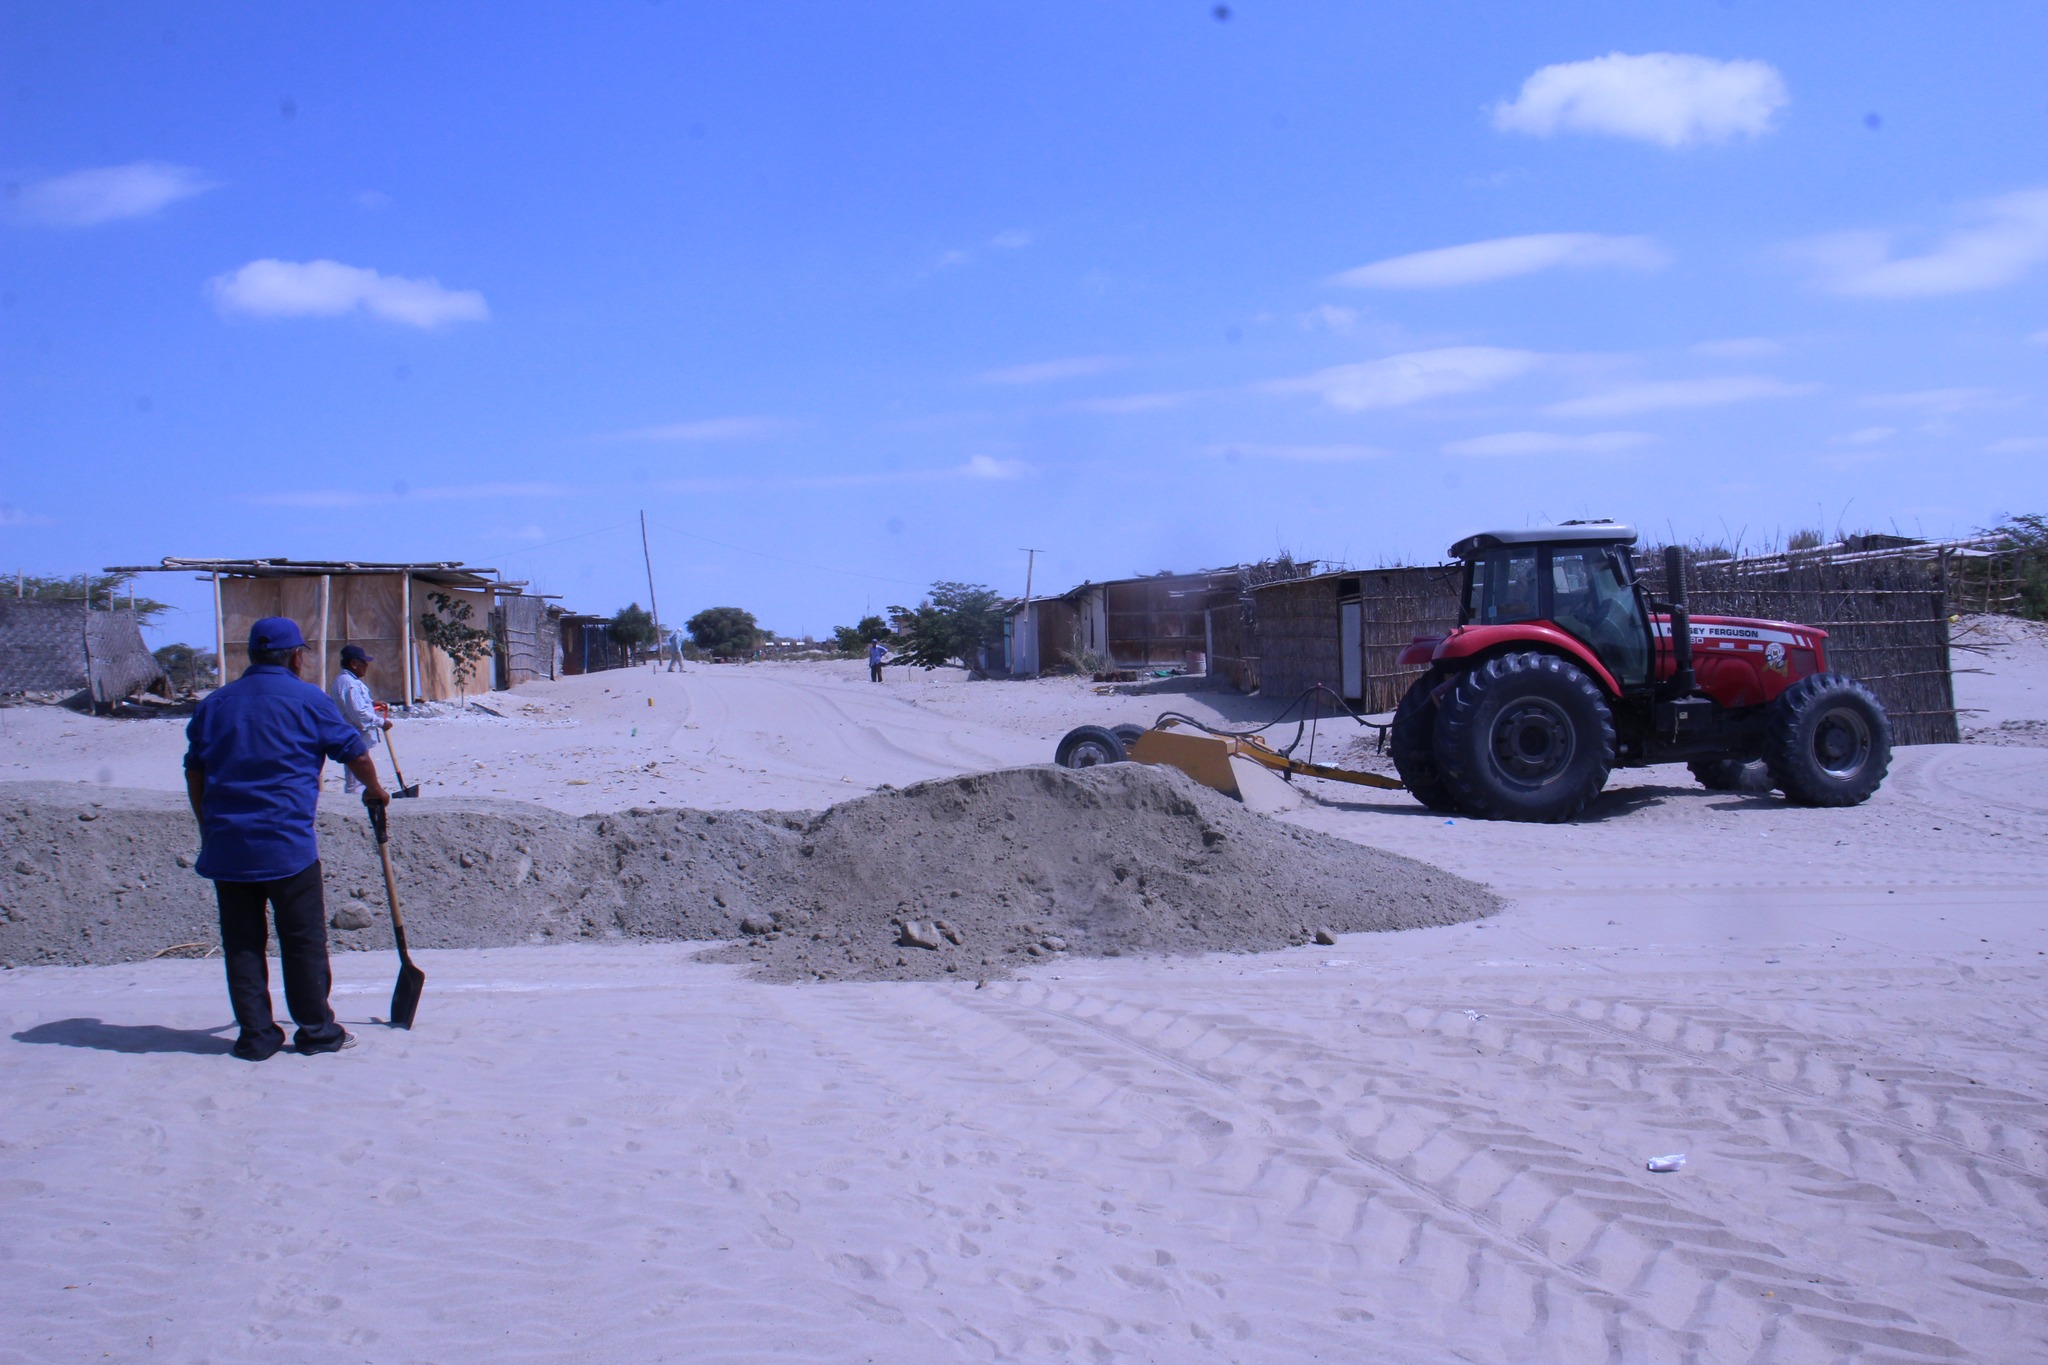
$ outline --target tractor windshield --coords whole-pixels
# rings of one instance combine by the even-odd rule
[[[1550,552],[1553,619],[1557,625],[1586,643],[1622,686],[1638,685],[1648,680],[1649,635],[1631,586],[1625,582],[1613,554],[1605,547],[1557,547]]]
[[[1465,616],[1466,623],[1478,625],[1498,625],[1539,619],[1541,608],[1538,595],[1538,550],[1533,546],[1496,549],[1472,560]]]

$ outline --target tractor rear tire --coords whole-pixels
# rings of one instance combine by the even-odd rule
[[[1858,805],[1875,792],[1888,772],[1893,736],[1884,707],[1863,683],[1844,675],[1821,672],[1796,682],[1771,703],[1766,719],[1765,759],[1773,782],[1794,805],[1842,807]]]
[[[1691,760],[1686,766],[1703,787],[1711,791],[1747,794],[1763,794],[1774,790],[1774,783],[1767,766],[1762,761],[1727,758]]]
[[[1112,732],[1123,744],[1127,752],[1135,742],[1145,731],[1145,727],[1127,723],[1110,727]]]
[[[1395,713],[1389,731],[1389,745],[1396,770],[1406,789],[1429,809],[1452,813],[1458,809],[1456,797],[1443,782],[1436,765],[1434,738],[1439,706],[1431,694],[1444,682],[1444,673],[1433,669],[1417,679],[1405,693]]]
[[[1127,761],[1127,753],[1122,740],[1111,730],[1099,726],[1085,725],[1071,730],[1057,745],[1054,762],[1065,768],[1080,769]]]
[[[1551,653],[1527,652],[1497,656],[1462,675],[1440,701],[1433,752],[1444,784],[1469,816],[1532,822],[1561,822],[1577,817],[1602,789],[1617,755],[1612,711],[1599,685],[1573,663]]]

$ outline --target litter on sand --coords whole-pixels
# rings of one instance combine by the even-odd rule
[[[1651,1157],[1646,1164],[1647,1170],[1654,1173],[1673,1173],[1684,1167],[1687,1159],[1684,1153]]]

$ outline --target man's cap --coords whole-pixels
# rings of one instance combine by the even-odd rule
[[[365,663],[375,662],[372,656],[368,656],[360,646],[350,644],[342,647],[340,654],[340,660],[344,663],[359,661]]]
[[[279,651],[300,648],[306,643],[298,625],[293,619],[282,617],[267,617],[258,620],[251,626],[248,643],[249,650]]]

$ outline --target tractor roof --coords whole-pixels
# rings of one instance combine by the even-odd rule
[[[1554,526],[1482,532],[1464,538],[1454,544],[1449,552],[1454,558],[1465,559],[1482,552],[1500,547],[1539,544],[1568,545],[1633,545],[1638,537],[1634,528],[1623,524],[1603,521],[1599,522],[1572,522]]]

